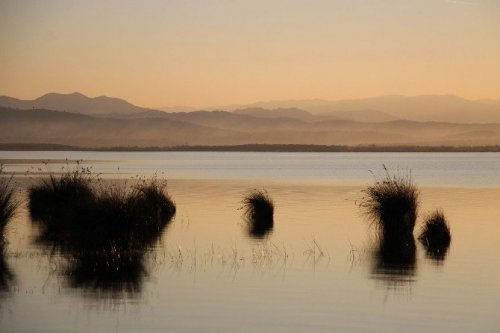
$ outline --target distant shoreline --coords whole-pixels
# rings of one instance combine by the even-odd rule
[[[115,152],[500,152],[500,145],[486,146],[432,146],[398,145],[388,146],[366,145],[353,146],[335,145],[314,145],[292,144],[254,144],[238,145],[216,146],[177,146],[155,147],[137,147],[133,146],[121,147],[83,147],[55,144],[44,144],[2,143],[0,146],[0,151],[92,151]]]

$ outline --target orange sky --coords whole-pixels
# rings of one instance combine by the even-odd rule
[[[335,0],[313,1],[240,0],[210,1],[179,0],[165,1],[104,1],[2,0],[0,6],[0,94],[27,99],[35,98],[47,92],[81,92],[90,96],[106,95],[125,98],[135,104],[154,107],[178,105],[207,106],[254,102],[260,100],[317,98],[332,99],[353,98],[389,94],[409,95],[450,93],[473,99],[500,97],[500,0]]]

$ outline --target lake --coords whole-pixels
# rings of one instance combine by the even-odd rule
[[[90,167],[107,182],[133,183],[137,177],[155,175],[168,179],[168,192],[177,205],[176,216],[145,260],[143,273],[128,278],[127,283],[103,284],[92,278],[89,283],[74,283],[79,278],[66,271],[67,258],[36,241],[38,232],[31,222],[25,201],[6,231],[7,244],[0,266],[0,332],[11,332],[371,332],[498,332],[500,327],[500,266],[497,261],[500,250],[500,153],[246,153],[224,152],[2,152],[0,158],[5,172],[14,174],[24,197],[27,188],[48,173],[75,167],[72,161],[79,160],[81,166]],[[366,220],[359,205],[365,187],[384,174],[383,165],[393,172],[410,172],[421,193],[419,215],[414,233],[417,237],[424,215],[435,209],[442,209],[449,222],[452,234],[451,246],[442,258],[431,257],[418,241],[411,260],[388,265],[381,262],[375,228]],[[242,216],[241,200],[251,189],[266,189],[275,204],[274,227],[264,238],[252,237]]]

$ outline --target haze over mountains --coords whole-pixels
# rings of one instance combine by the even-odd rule
[[[21,100],[4,96],[0,96],[0,143],[31,143],[64,144],[85,147],[151,146],[198,145],[279,144],[366,145],[496,145],[500,144],[500,100],[469,101],[455,96],[443,95],[410,97],[388,96],[366,99],[331,102],[320,100],[271,102],[237,106],[215,111],[169,112],[139,107],[119,98],[100,97],[90,98],[78,93],[68,94],[50,93],[34,100]]]

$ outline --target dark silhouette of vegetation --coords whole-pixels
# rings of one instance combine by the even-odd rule
[[[16,189],[13,183],[13,177],[4,176],[3,167],[4,166],[0,165],[0,292],[8,291],[14,279],[14,275],[11,270],[5,258],[6,252],[6,246],[5,231],[8,224],[11,219],[15,214],[20,202],[15,196]]]
[[[255,144],[204,146],[195,145],[173,146],[129,146],[87,147],[45,143],[0,143],[0,150],[43,151],[211,151],[215,152],[222,151],[247,152],[500,152],[500,145],[466,146],[427,146],[405,145],[331,145],[297,144]]]
[[[150,180],[141,180],[130,188],[116,184],[106,184],[88,170],[82,168],[74,171],[69,171],[59,176],[52,175],[29,190],[29,206],[32,219],[40,228],[40,234],[37,241],[60,251],[68,258],[70,265],[67,271],[71,286],[104,289],[111,292],[115,288],[122,290],[136,290],[146,272],[143,263],[144,255],[159,238],[175,213],[175,205],[166,192],[166,182],[154,178]]]
[[[378,243],[373,252],[373,267],[372,272],[373,276],[388,283],[389,286],[395,286],[404,285],[412,282],[414,279],[416,268],[416,250],[415,241],[413,237],[402,239],[385,238],[383,237],[379,239]]]
[[[128,295],[132,295],[141,291],[143,280],[148,274],[144,261],[144,253],[137,251],[134,253],[122,253],[118,256],[109,254],[76,254],[71,257],[69,268],[64,272],[70,287],[95,291],[106,292],[106,297],[111,296],[118,297],[124,294]]]
[[[248,231],[250,236],[256,238],[262,238],[268,234],[272,229],[274,224],[273,219],[274,207],[274,203],[265,190],[255,190],[248,193],[242,201],[244,211],[244,215],[248,223]]]
[[[0,244],[0,292],[5,292],[9,290],[11,285],[14,280],[14,275],[11,270],[6,260],[5,255],[5,243],[3,242],[1,243]]]
[[[44,230],[45,237],[55,237],[55,239],[61,241],[64,236],[69,236],[69,232],[77,227],[81,223],[90,223],[86,221],[91,219],[91,214],[96,211],[95,207],[98,200],[98,195],[93,186],[97,178],[93,176],[89,169],[79,168],[73,171],[68,170],[59,176],[53,174],[47,179],[42,179],[40,184],[34,186],[29,189],[29,210],[33,220],[41,225]]]
[[[401,176],[399,173],[391,175],[384,164],[384,169],[386,173],[385,178],[378,180],[372,185],[363,191],[365,195],[360,205],[365,211],[365,213],[381,232],[382,238],[387,241],[394,241],[398,239],[403,240],[413,238],[413,231],[417,215],[419,192],[418,188],[413,184],[410,172]]]
[[[3,166],[0,165],[0,245],[4,243],[4,232],[7,225],[10,219],[14,216],[15,212],[18,207],[20,202],[15,198],[15,188],[13,185],[13,177],[7,177],[3,175]]]
[[[451,235],[449,227],[443,212],[437,209],[426,218],[419,237],[419,240],[425,248],[427,256],[430,258],[440,261],[444,260],[451,242]]]

